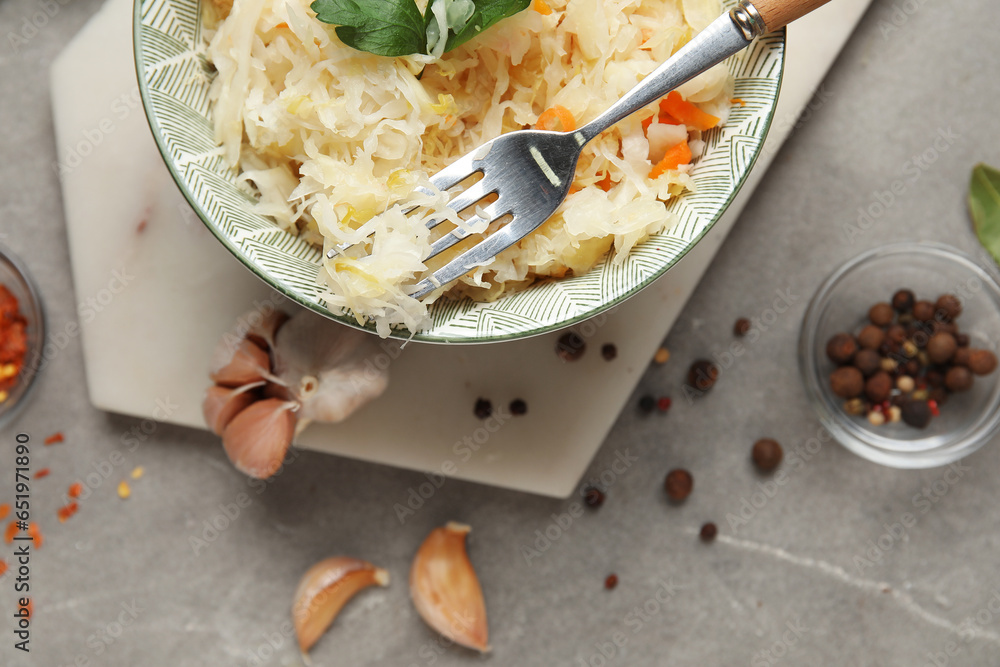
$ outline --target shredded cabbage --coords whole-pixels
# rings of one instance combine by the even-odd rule
[[[225,158],[259,194],[257,209],[281,227],[325,248],[356,243],[347,255],[325,260],[318,274],[330,308],[349,310],[360,322],[373,321],[382,337],[399,325],[415,332],[429,323],[427,305],[443,294],[491,301],[543,278],[585,273],[611,251],[611,261],[621,262],[634,245],[677,223],[663,203],[692,187],[687,164],[650,180],[653,162],[685,136],[684,126],[657,126],[654,109],[629,117],[588,144],[580,160],[574,189],[558,212],[535,233],[422,302],[407,296],[410,285],[447,258],[423,261],[434,238],[424,225],[430,216],[444,216],[458,226],[464,225],[427,179],[456,158],[502,133],[534,125],[542,112],[560,104],[580,125],[599,114],[690,39],[707,17],[722,13],[718,0],[546,0],[551,14],[529,9],[499,23],[462,46],[441,56],[448,28],[466,24],[472,6],[469,0],[435,3],[433,55],[386,58],[353,50],[339,42],[332,27],[316,20],[307,0],[217,0],[206,20],[209,58],[218,72],[211,89],[215,130]],[[681,87],[681,95],[724,120],[732,93],[732,77],[719,65]],[[685,132],[695,157],[704,149],[701,132]],[[416,214],[402,214],[415,199],[422,205]],[[641,123],[654,115],[648,140]]]

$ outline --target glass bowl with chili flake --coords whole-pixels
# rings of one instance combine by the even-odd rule
[[[39,292],[23,264],[6,248],[0,245],[0,427],[7,425],[26,402],[42,364],[45,335],[45,320]]]
[[[825,428],[806,445],[817,450],[832,439],[863,458],[895,468],[926,468],[950,464],[970,454],[1000,435],[1000,369],[995,368],[1000,340],[1000,274],[994,261],[984,253],[977,259],[949,246],[927,242],[891,244],[865,252],[839,267],[820,285],[804,316],[798,347],[800,369],[808,398]],[[988,363],[974,375],[967,357],[972,351],[992,360],[993,370]],[[963,366],[955,372],[960,385],[947,374],[956,366]],[[859,379],[863,389],[856,393]],[[857,356],[866,349],[866,358]]]

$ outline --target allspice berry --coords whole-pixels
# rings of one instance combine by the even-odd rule
[[[769,438],[763,438],[754,443],[752,450],[752,459],[756,466],[762,471],[769,472],[774,470],[781,463],[783,456],[783,450],[778,442]]]
[[[932,414],[927,401],[923,400],[911,400],[905,402],[901,407],[901,416],[903,421],[907,424],[916,428],[924,428],[929,424]]]
[[[881,327],[871,324],[865,326],[858,335],[858,342],[861,348],[874,350],[879,348],[885,339],[885,332]]]
[[[830,376],[830,382],[831,388],[835,395],[847,399],[854,398],[860,395],[864,389],[865,383],[864,378],[860,370],[852,366],[842,366],[833,371]]]
[[[696,389],[702,391],[707,391],[711,389],[717,381],[719,374],[719,370],[711,361],[702,359],[694,362],[689,369],[687,379],[687,384]]]
[[[893,387],[893,383],[892,379],[886,371],[879,371],[867,380],[864,387],[865,395],[874,403],[881,403],[888,399]]]
[[[935,305],[929,302],[921,300],[914,303],[913,310],[913,315],[915,319],[921,322],[926,322],[930,321],[934,318],[935,310]]]
[[[938,364],[942,364],[950,360],[958,348],[957,342],[952,334],[944,332],[940,332],[934,334],[929,340],[926,348],[928,356],[933,363]]]
[[[892,298],[892,307],[898,312],[902,313],[910,311],[914,305],[915,297],[914,293],[910,290],[906,289],[901,289],[894,294]]]
[[[954,392],[958,392],[965,391],[971,388],[973,383],[973,376],[970,370],[963,366],[952,366],[947,372],[945,376],[945,385],[948,390]]]
[[[690,494],[693,488],[693,478],[687,470],[681,469],[674,469],[669,472],[665,478],[664,487],[668,497],[673,501],[678,502],[685,500]]]
[[[969,352],[969,360],[968,367],[975,375],[986,375],[993,372],[997,366],[997,358],[995,354],[989,350],[979,349],[974,349]]]
[[[894,310],[891,304],[884,302],[880,302],[872,306],[869,311],[869,318],[872,324],[882,327],[888,326],[892,323],[895,316]]]
[[[845,333],[837,333],[829,339],[826,348],[827,355],[830,360],[839,365],[849,364],[859,348],[855,339],[851,334]]]
[[[898,324],[893,324],[887,328],[885,338],[887,342],[896,345],[901,345],[907,340],[907,332],[905,328]]]
[[[853,365],[860,370],[865,377],[869,377],[881,368],[881,356],[873,349],[860,349],[854,357]]]
[[[935,307],[938,314],[950,321],[955,319],[962,313],[962,305],[960,300],[955,295],[949,294],[944,294],[939,297],[935,303]]]
[[[952,357],[951,362],[955,365],[968,367],[972,350],[967,347],[959,347]]]

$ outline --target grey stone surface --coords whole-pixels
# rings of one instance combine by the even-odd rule
[[[391,508],[426,479],[420,474],[304,452],[276,480],[257,488],[232,470],[214,436],[160,424],[132,451],[125,436],[142,423],[95,410],[87,402],[79,341],[72,339],[42,375],[34,401],[0,437],[0,503],[13,496],[11,461],[14,432],[66,433],[66,445],[36,449],[34,466],[51,466],[53,474],[35,485],[34,512],[45,519],[47,542],[31,561],[35,607],[30,658],[12,649],[13,577],[0,583],[0,665],[300,665],[288,628],[290,597],[303,570],[330,554],[353,554],[390,568],[394,581],[388,589],[367,592],[349,605],[312,655],[316,665],[656,665],[1000,665],[1000,514],[996,507],[1000,452],[994,442],[964,461],[961,478],[946,484],[943,469],[907,471],[879,468],[829,443],[796,468],[744,525],[726,522],[768,482],[753,471],[747,455],[753,439],[768,434],[792,449],[804,446],[820,429],[802,393],[793,350],[808,295],[834,266],[868,248],[900,239],[931,239],[974,250],[964,199],[970,168],[980,160],[1000,165],[1000,62],[989,0],[949,3],[875,0],[796,131],[784,147],[668,339],[672,362],[649,370],[637,391],[675,396],[670,415],[643,417],[627,408],[588,471],[598,479],[624,451],[638,459],[609,484],[607,503],[558,530],[549,526],[576,501],[555,501],[449,480],[402,526]],[[44,294],[53,331],[76,318],[51,132],[47,69],[62,46],[98,7],[100,1],[48,2],[8,0],[0,5],[0,239],[28,262]],[[415,548],[429,529],[452,518],[473,525],[470,549],[487,595],[494,652],[486,658],[446,645],[422,624],[407,599],[406,571]],[[762,315],[778,290],[789,290],[799,299],[728,369],[710,395],[689,405],[678,392],[688,361],[725,350],[735,317]],[[70,481],[117,458],[124,457],[68,524],[51,520]],[[906,189],[864,234],[849,240],[844,227],[898,179]],[[682,465],[694,472],[695,491],[682,507],[668,506],[660,489],[665,471]],[[243,493],[251,502],[197,553],[189,542]],[[870,568],[855,564],[906,512],[917,520],[899,539],[884,538]],[[109,487],[140,463],[148,472],[125,503]],[[917,173],[908,161],[930,149],[942,128],[958,137]],[[560,533],[538,557],[526,562],[521,546],[534,544],[538,532]],[[46,10],[51,15],[38,33],[18,43],[26,19]],[[720,524],[720,538],[709,546],[695,534],[706,519]],[[922,514],[913,497],[932,487],[936,501]],[[613,571],[621,581],[614,591],[603,590],[602,580]]]

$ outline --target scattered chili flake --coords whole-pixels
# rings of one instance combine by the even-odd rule
[[[65,441],[62,432],[56,432],[45,439],[44,444],[49,445],[60,443]]]
[[[474,406],[474,415],[480,419],[488,419],[492,414],[492,405],[490,401],[483,398],[478,398]]]
[[[666,412],[671,408],[672,402],[670,397],[662,397],[657,400],[657,408],[662,412]]]
[[[601,350],[601,354],[604,359],[608,361],[614,360],[617,356],[617,350],[616,346],[612,343],[607,343],[602,346]]]
[[[118,496],[122,499],[126,499],[130,497],[131,493],[130,487],[126,481],[122,480],[119,484],[117,488],[117,492]]]
[[[69,488],[67,494],[69,497],[74,499],[79,498],[82,492],[83,486],[81,482],[74,482]]]
[[[48,476],[51,472],[49,468],[42,468],[35,473],[34,478],[36,479],[40,479]]]
[[[0,576],[3,576],[6,572],[8,568],[6,561],[0,559]]]
[[[663,364],[667,362],[670,358],[670,353],[668,349],[664,347],[660,347],[656,352],[654,356],[654,361],[658,364]]]
[[[44,540],[37,522],[30,522],[28,528],[28,534],[32,537],[34,548],[37,550],[41,548],[44,542]]]
[[[17,526],[17,521],[11,521],[7,526],[4,537],[5,543],[10,544],[13,542],[15,536],[20,532]]]
[[[78,511],[78,506],[77,502],[73,501],[62,507],[56,512],[60,523],[64,523]]]
[[[604,584],[605,588],[608,590],[614,589],[617,585],[618,581],[618,577],[614,574],[611,574],[606,577]]]
[[[138,479],[142,477],[144,473],[144,468],[141,466],[136,466],[132,471],[130,475],[132,479]]]
[[[0,520],[4,519],[9,513],[10,509],[10,505],[6,503],[0,505]]]
[[[931,400],[926,401],[932,415],[936,417],[940,415],[940,411],[937,400],[929,399]]]

